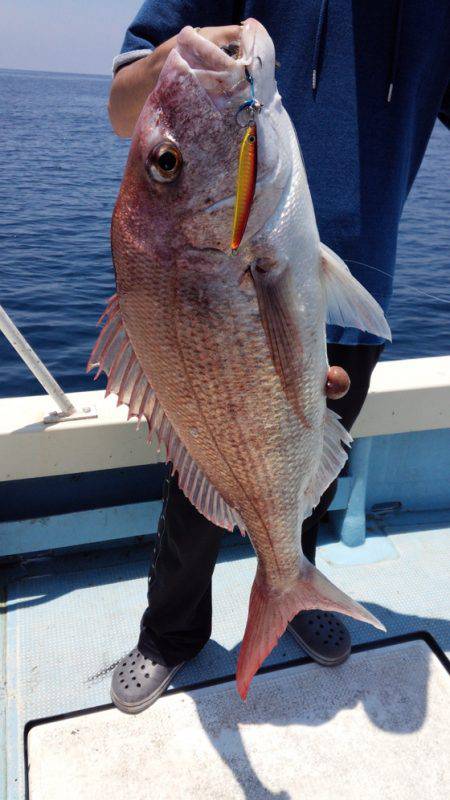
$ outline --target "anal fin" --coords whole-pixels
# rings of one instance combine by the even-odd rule
[[[305,518],[309,517],[315,507],[319,502],[322,495],[328,487],[338,475],[346,462],[348,455],[343,445],[350,446],[352,441],[352,437],[340,422],[340,418],[333,410],[326,408],[325,417],[322,454],[318,469],[306,490],[304,500],[304,514]]]

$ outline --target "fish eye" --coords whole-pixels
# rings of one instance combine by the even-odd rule
[[[152,179],[162,183],[171,182],[177,177],[181,170],[183,162],[181,151],[172,141],[166,140],[155,147],[148,157],[146,165],[147,172]]]

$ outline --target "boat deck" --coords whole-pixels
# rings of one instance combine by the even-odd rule
[[[255,677],[250,698],[242,703],[231,680],[166,695],[143,714],[132,718],[109,708],[43,722],[33,727],[28,734],[29,783],[31,800],[79,800],[80,796],[95,800],[127,794],[136,800],[208,797],[217,800],[267,800],[274,797],[290,800],[345,798],[349,800],[397,800],[401,798],[431,800],[445,795],[446,765],[442,756],[449,746],[448,713],[449,677],[445,666],[426,640],[417,637],[388,644],[384,642],[364,646],[345,663],[331,671],[312,663],[282,666]],[[427,674],[427,713],[425,718],[416,699],[422,692],[423,674]]]
[[[28,722],[109,704],[110,673],[121,656],[135,644],[140,616],[145,605],[147,572],[151,546],[148,541],[82,552],[25,559],[18,565],[3,564],[0,574],[4,595],[0,617],[3,673],[0,683],[0,713],[6,721],[0,730],[3,784],[0,788],[0,800],[23,800],[26,788],[24,736]],[[317,565],[338,585],[369,608],[386,625],[386,635],[364,624],[348,621],[354,645],[425,631],[445,653],[450,654],[449,594],[450,518],[448,511],[397,513],[372,522],[365,545],[351,550],[335,540],[325,525],[322,530]],[[245,624],[249,591],[255,571],[255,556],[247,542],[231,534],[224,542],[213,580],[214,614],[212,638],[201,654],[177,675],[172,688],[176,690],[215,681],[233,674]],[[305,655],[287,633],[267,660],[265,666],[282,666]],[[425,665],[417,679],[415,721],[421,727],[427,716],[428,672]],[[341,710],[338,702],[331,705],[333,716]],[[366,698],[366,714],[371,714],[370,697]],[[395,723],[400,732],[402,719]],[[313,725],[327,722],[319,718]]]

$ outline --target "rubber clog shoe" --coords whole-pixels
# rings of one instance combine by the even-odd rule
[[[318,663],[325,666],[335,666],[344,662],[351,653],[351,642],[350,635],[347,629],[337,616],[330,612],[314,610],[301,612],[288,624],[287,629],[304,650]]]
[[[135,714],[140,713],[151,705],[162,695],[174,676],[181,668],[184,662],[173,667],[168,667],[158,664],[147,658],[136,648],[127,656],[122,659],[116,667],[112,675],[111,692],[111,698],[115,706],[124,713]]]

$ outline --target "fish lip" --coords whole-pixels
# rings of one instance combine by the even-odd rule
[[[209,245],[202,246],[200,245],[196,245],[191,247],[187,248],[186,252],[189,253],[196,254],[199,252],[209,254],[216,256],[218,255],[223,256],[225,251],[217,247]]]
[[[235,194],[229,195],[205,207],[203,210],[204,213],[210,213],[216,210],[224,207],[228,207],[234,204],[235,200]]]
[[[236,193],[233,193],[209,205],[204,207],[203,212],[206,213],[210,213],[218,209],[222,208],[226,208],[234,205],[236,198]],[[255,191],[260,188],[269,183],[271,179],[271,175],[265,175],[256,181],[255,187]]]
[[[245,233],[241,245],[244,246],[250,242],[254,243],[258,236],[260,236],[273,218],[275,215],[279,214],[284,204],[289,193],[292,179],[292,168],[290,168],[287,176],[285,185],[282,190],[278,201],[270,216],[266,219],[258,229],[253,232],[247,239]],[[203,213],[210,213],[218,209],[232,207],[235,201],[235,193],[219,200],[203,209]],[[271,181],[271,175],[269,174],[256,181],[255,192],[257,187],[260,187]],[[228,247],[224,250],[217,250],[222,254],[229,251]],[[205,249],[216,249],[214,248],[202,248]]]

